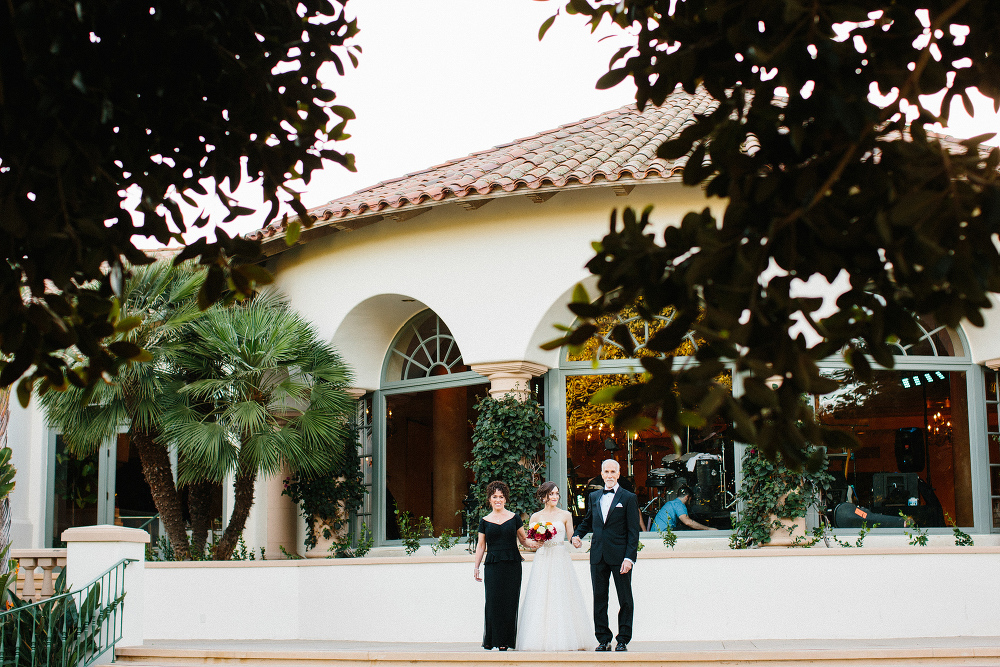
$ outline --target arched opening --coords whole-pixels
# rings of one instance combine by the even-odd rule
[[[425,526],[424,518],[430,521],[436,536],[447,530],[459,535],[466,532],[464,507],[472,480],[471,473],[464,465],[472,457],[471,424],[475,421],[474,406],[477,399],[487,394],[488,380],[470,370],[464,362],[459,345],[444,322],[432,310],[423,310],[401,328],[389,350],[383,368],[381,396],[384,407],[382,435],[384,482],[384,540],[403,538],[407,525],[401,526],[400,518],[408,517],[410,526]]]

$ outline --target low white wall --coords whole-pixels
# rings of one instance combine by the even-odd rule
[[[663,552],[640,555],[633,581],[636,603],[634,640],[729,640],[746,639],[995,636],[1000,625],[1000,547],[929,547],[842,549],[764,549],[748,551]],[[450,556],[313,561],[279,561],[236,563],[149,563],[146,570],[145,639],[324,639],[329,640],[478,642],[482,636],[483,588],[472,579],[472,556]],[[576,554],[573,564],[590,606],[589,565],[586,554]],[[530,577],[530,560],[523,567],[524,586]],[[616,611],[612,592],[612,629]]]

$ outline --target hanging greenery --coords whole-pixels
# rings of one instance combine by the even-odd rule
[[[16,471],[11,462],[13,450],[7,446],[0,448],[0,611],[6,610],[8,602],[7,598],[11,596],[10,586],[16,578],[16,567],[9,567],[10,533],[10,509],[8,496],[15,486],[14,479]],[[9,397],[9,389],[0,390],[0,395],[5,394]],[[3,405],[7,405],[6,396],[4,396]],[[5,408],[4,414],[9,414]]]
[[[315,530],[317,522],[323,525],[324,539],[329,539],[334,532],[338,531],[361,506],[366,491],[357,447],[346,444],[340,464],[334,466],[326,473],[310,477],[297,474],[285,480],[282,495],[286,495],[299,505],[300,512],[308,524],[304,543],[307,550],[315,548],[317,543]],[[352,427],[345,443],[357,443],[357,428]]]
[[[534,396],[530,395],[522,402],[513,395],[509,394],[501,398],[483,397],[476,402],[478,417],[473,433],[472,460],[465,465],[473,471],[475,481],[473,494],[477,504],[470,510],[468,526],[478,526],[478,519],[489,512],[485,490],[490,481],[499,480],[507,484],[512,492],[507,501],[507,509],[522,514],[530,514],[538,508],[534,495],[537,487],[544,479],[546,456],[555,436],[550,433],[550,426],[544,421],[542,409]],[[474,538],[475,532],[470,529],[470,541]]]
[[[747,451],[742,460],[742,485],[738,495],[741,509],[730,538],[730,547],[736,549],[753,547],[770,543],[772,532],[783,527],[778,518],[798,518],[805,517],[810,507],[818,504],[822,492],[828,490],[834,478],[827,472],[824,464],[817,472],[811,473],[805,470],[795,472],[784,466],[780,454],[775,462],[768,461],[758,449],[754,448]],[[807,452],[809,456],[814,456],[815,446]]]

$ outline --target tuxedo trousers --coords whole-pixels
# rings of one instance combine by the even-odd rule
[[[613,637],[609,624],[608,612],[610,579],[614,579],[619,605],[617,641],[627,644],[631,640],[634,609],[631,581],[631,570],[626,574],[620,574],[620,566],[613,567],[605,561],[591,562],[591,572],[594,595],[594,614],[595,636],[599,643],[610,643]]]

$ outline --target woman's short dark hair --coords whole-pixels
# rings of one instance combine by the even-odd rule
[[[510,501],[510,489],[503,481],[491,481],[486,488],[486,496],[487,500],[492,497],[493,494],[498,491],[503,495],[506,501]]]
[[[555,482],[551,481],[544,481],[538,488],[535,495],[540,503],[545,504],[547,497],[557,486]]]

